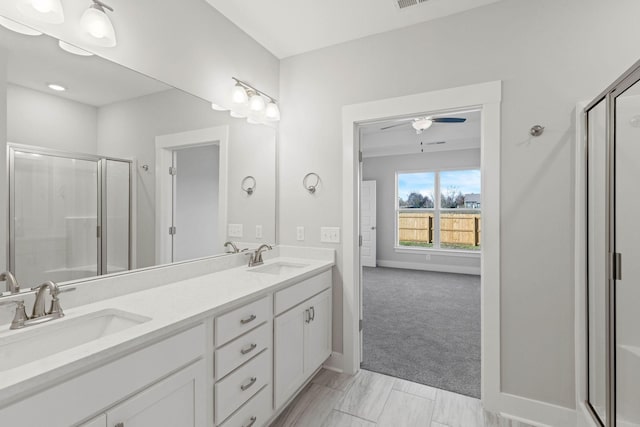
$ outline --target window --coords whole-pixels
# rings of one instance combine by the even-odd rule
[[[399,247],[436,248],[451,250],[479,251],[481,232],[481,179],[480,170],[461,170],[403,173],[397,173],[397,203],[396,207],[397,229],[397,242]]]

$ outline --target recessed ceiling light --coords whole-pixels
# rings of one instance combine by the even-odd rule
[[[60,91],[58,92],[66,91],[66,87],[65,87],[61,85],[57,84],[50,83],[52,84],[48,84],[47,87],[55,91]]]

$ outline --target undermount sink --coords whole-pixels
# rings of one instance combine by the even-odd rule
[[[291,273],[308,266],[308,264],[304,264],[287,262],[276,262],[274,263],[252,268],[247,271],[258,273],[263,273],[277,275]]]
[[[26,329],[10,337],[0,340],[0,371],[8,370],[87,343],[124,330],[151,320],[150,318],[115,309],[108,309],[73,318],[53,320],[49,323]]]

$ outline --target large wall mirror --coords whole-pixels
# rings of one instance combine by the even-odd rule
[[[0,97],[6,97],[6,137],[7,169],[2,171],[3,188],[1,208],[6,214],[6,259],[0,259],[2,270],[12,270],[23,288],[37,285],[46,280],[62,282],[227,253],[224,242],[232,240],[241,248],[276,242],[276,129],[265,125],[253,125],[212,109],[209,102],[97,56],[82,56],[60,49],[57,40],[44,35],[26,36],[0,27]],[[253,191],[242,190],[243,180]]]

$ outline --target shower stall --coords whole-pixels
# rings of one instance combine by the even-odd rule
[[[9,143],[8,150],[9,194],[9,227],[8,268],[17,278],[22,286],[35,286],[47,280],[62,282],[122,271],[132,268],[131,250],[132,246],[132,196],[132,161],[85,154],[71,153]]]
[[[640,62],[622,76],[586,107],[585,116],[587,144],[586,205],[587,219],[586,240],[587,350],[587,406],[599,426],[640,427],[640,117]]]

